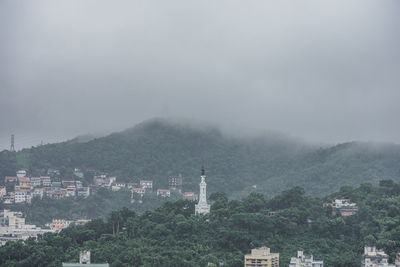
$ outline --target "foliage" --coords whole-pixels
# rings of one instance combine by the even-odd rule
[[[252,248],[264,245],[270,247],[272,252],[280,252],[280,266],[288,266],[290,257],[295,256],[298,249],[304,249],[306,253],[313,254],[315,258],[324,260],[325,266],[342,267],[360,267],[360,257],[364,245],[375,245],[385,250],[393,261],[395,253],[400,251],[400,184],[389,181],[383,181],[378,188],[368,184],[364,184],[357,188],[343,187],[340,191],[322,199],[306,195],[302,188],[295,187],[271,199],[266,199],[260,194],[253,193],[241,200],[228,200],[225,194],[218,193],[211,196],[213,202],[210,214],[203,216],[194,215],[194,202],[181,200],[165,203],[162,207],[139,214],[127,209],[112,212],[106,219],[96,219],[82,227],[70,227],[57,234],[45,234],[36,242],[30,239],[25,242],[9,242],[0,249],[0,266],[60,266],[60,262],[77,262],[80,249],[92,250],[92,262],[108,262],[114,266],[205,266],[209,263],[217,265],[221,262],[226,266],[243,266],[243,257]],[[358,203],[359,213],[351,217],[331,216],[328,208],[323,208],[322,203],[337,197],[346,197]],[[269,211],[275,211],[274,216],[269,216]]]
[[[87,198],[76,199],[72,198],[54,199],[45,197],[42,199],[38,198],[34,198],[30,204],[26,204],[0,205],[0,208],[4,208],[17,211],[21,211],[25,214],[27,222],[41,226],[52,221],[52,219],[61,219],[72,220],[83,219],[106,218],[112,211],[127,207],[139,213],[141,213],[147,210],[152,210],[160,206],[168,200],[168,199],[157,196],[155,192],[149,193],[146,194],[143,199],[143,203],[136,202],[131,204],[130,199],[131,195],[129,191],[123,190],[115,192],[101,187],[98,191]],[[170,200],[178,200],[181,196],[172,192]]]
[[[135,182],[142,178],[153,179],[155,188],[166,188],[168,184],[168,175],[182,173],[184,180],[184,190],[192,191],[198,188],[198,176],[200,167],[203,163],[206,167],[210,192],[224,192],[235,198],[246,196],[252,192],[262,193],[266,196],[272,196],[294,186],[301,186],[309,193],[316,196],[322,196],[339,190],[340,186],[355,186],[368,182],[377,184],[379,180],[386,179],[400,181],[400,146],[392,144],[348,143],[330,147],[319,148],[279,136],[269,136],[257,138],[236,138],[225,135],[216,129],[205,126],[201,128],[159,120],[152,120],[122,132],[87,141],[79,141],[73,140],[61,143],[41,146],[23,150],[17,153],[20,168],[28,164],[30,172],[38,174],[49,168],[60,169],[64,178],[69,179],[73,168],[80,168],[84,170],[93,169],[115,175],[122,181]],[[15,174],[15,159],[5,161],[0,157],[0,174],[6,175]]]
[[[7,176],[15,176],[15,173],[17,169],[16,153],[5,150],[4,150],[0,152],[0,185],[4,185],[4,177]]]

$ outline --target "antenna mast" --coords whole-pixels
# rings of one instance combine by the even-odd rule
[[[14,141],[14,134],[12,134],[11,137],[11,143],[10,150],[11,152],[15,152]]]

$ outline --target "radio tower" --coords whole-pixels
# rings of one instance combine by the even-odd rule
[[[11,137],[11,143],[10,150],[11,152],[15,152],[14,141],[14,134],[12,134]]]

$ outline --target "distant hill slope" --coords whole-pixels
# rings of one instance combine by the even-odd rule
[[[255,191],[270,195],[274,195],[288,188],[298,185],[304,187],[306,192],[316,195],[325,195],[335,191],[345,185],[356,185],[367,182],[375,183],[383,179],[392,179],[400,182],[400,146],[392,144],[348,143],[326,148],[321,148],[303,144],[278,136],[258,138],[240,138],[228,137],[213,127],[197,127],[160,120],[150,120],[122,132],[84,142],[70,141],[26,149],[15,154],[19,163],[32,170],[51,168],[71,169],[76,167],[85,169],[90,168],[116,175],[123,181],[136,181],[140,178],[153,179],[156,187],[167,187],[167,175],[182,173],[184,180],[184,190],[198,190],[199,170],[203,163],[206,167],[207,180],[210,192],[221,191],[236,197]],[[1,174],[6,175],[5,170],[0,170]]]

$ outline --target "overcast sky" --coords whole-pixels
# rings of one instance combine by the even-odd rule
[[[66,0],[30,1],[0,0],[0,149],[8,148],[11,133],[16,135],[16,148],[61,140],[88,133],[106,133],[124,129],[152,117],[184,117],[217,123],[226,128],[255,132],[271,129],[311,141],[334,143],[355,140],[387,141],[400,142],[400,1],[339,0],[291,1],[232,0],[224,1],[199,0],[135,1]]]

